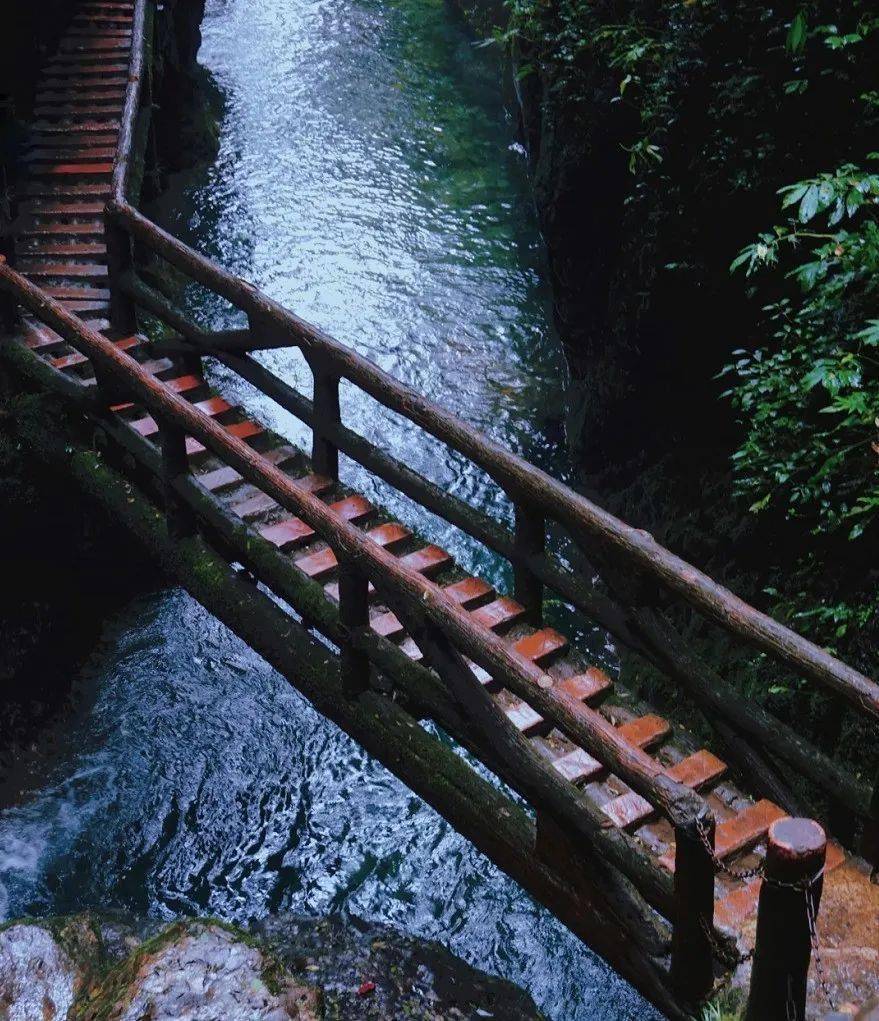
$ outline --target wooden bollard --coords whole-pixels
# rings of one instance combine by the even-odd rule
[[[764,877],[759,900],[754,960],[746,1017],[746,1021],[805,1021],[807,979],[812,947],[810,917],[816,919],[823,885],[823,870],[826,854],[826,836],[821,826],[812,820],[787,817],[774,823],[769,831]]]

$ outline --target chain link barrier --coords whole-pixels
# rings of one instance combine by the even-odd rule
[[[820,945],[817,927],[817,913],[814,892],[814,887],[826,872],[823,865],[811,878],[795,882],[787,882],[766,876],[764,860],[751,869],[737,870],[729,866],[718,857],[708,838],[707,832],[701,819],[696,819],[696,828],[700,839],[716,870],[738,881],[746,881],[758,878],[774,887],[800,892],[804,895],[811,948],[815,963],[815,972],[818,983],[832,1011],[836,1011],[836,1003],[827,979],[820,952]],[[720,986],[721,989],[731,981],[733,971],[743,964],[752,960],[755,954],[756,946],[745,952],[735,952],[720,942],[712,926],[707,925],[703,918],[702,927],[717,957],[730,971]],[[788,997],[789,1021],[796,1021],[791,1012],[793,1008],[792,995]]]

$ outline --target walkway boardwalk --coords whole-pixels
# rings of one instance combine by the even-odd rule
[[[672,879],[675,867],[675,826],[660,804],[639,792],[590,744],[547,709],[548,693],[586,726],[601,731],[623,759],[701,795],[715,820],[714,942],[728,934],[740,953],[751,948],[769,826],[788,813],[770,798],[755,796],[741,784],[742,769],[731,769],[720,750],[704,747],[687,729],[642,705],[558,631],[540,622],[541,585],[518,569],[516,598],[461,570],[441,546],[427,542],[339,481],[337,446],[316,435],[312,461],[216,390],[193,348],[200,334],[146,286],[128,284],[128,296],[174,325],[179,341],[153,343],[137,330],[122,329],[104,207],[111,198],[129,82],[135,4],[122,2],[81,2],[57,53],[44,68],[28,157],[29,172],[17,235],[16,270],[126,355],[170,393],[179,396],[282,473],[300,493],[317,497],[338,521],[349,524],[467,614],[474,626],[500,638],[508,652],[534,682],[530,698],[467,656],[469,668],[529,750],[604,821],[604,828],[628,834],[629,843]],[[335,619],[340,598],[351,583],[323,530],[287,508],[271,485],[261,485],[202,439],[188,434],[177,449],[177,467],[195,482],[201,509],[180,508],[181,533],[206,522],[223,537],[229,561],[240,560],[276,592],[295,574],[320,585],[327,610],[311,607],[310,622]],[[879,907],[879,898],[863,863],[831,841],[827,852],[822,941],[832,949],[822,960],[831,983],[851,997],[870,991],[870,961],[879,968],[879,936],[867,918],[847,931],[840,915],[844,895]],[[162,416],[115,384],[103,422],[112,440],[146,465],[174,459]],[[30,314],[15,341],[69,387],[93,396],[108,373],[95,370],[93,359],[40,316]],[[437,660],[394,599],[388,599],[380,584],[362,587],[362,610],[370,630],[416,664],[436,666]],[[538,808],[538,854],[561,868],[576,845]],[[210,353],[257,383],[255,362],[235,349],[236,335],[215,336]],[[509,781],[510,768],[471,734],[468,746]],[[339,424],[338,405],[333,410],[332,373],[316,371],[315,408],[321,398],[321,384],[330,379],[329,418]],[[631,968],[627,974],[656,1001],[663,998]],[[730,971],[731,942],[719,956],[718,976]],[[585,896],[576,877],[570,877],[572,899]],[[350,649],[343,663],[364,665]],[[573,928],[589,943],[588,923]],[[249,564],[240,549],[260,551]],[[820,1004],[824,994],[815,986],[813,1003]],[[530,552],[542,556],[542,537]]]

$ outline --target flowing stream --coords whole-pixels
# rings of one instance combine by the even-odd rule
[[[209,0],[201,59],[214,74],[227,104],[217,164],[185,180],[162,205],[170,229],[389,370],[562,479],[570,473],[563,437],[565,370],[541,276],[542,248],[530,203],[524,163],[497,53],[479,47],[442,0]],[[153,914],[204,913],[240,920],[271,912],[350,912],[440,940],[471,963],[523,984],[553,1021],[653,1018],[656,1014],[614,973],[393,777],[308,706],[284,680],[184,593],[167,589],[143,594],[113,615],[85,669],[86,706],[68,736],[68,749],[43,787],[0,815],[0,918],[111,905]],[[354,426],[474,505],[502,517],[510,510],[486,477],[363,397],[345,391],[342,416]],[[454,552],[468,567],[502,583],[503,565],[343,462],[343,477]],[[298,424],[230,378],[222,386],[295,441],[306,436]],[[266,354],[267,364],[308,391],[311,379],[295,351]],[[235,321],[220,304],[193,292],[191,308],[204,321],[227,326]],[[600,658],[606,654],[600,635],[586,635]]]

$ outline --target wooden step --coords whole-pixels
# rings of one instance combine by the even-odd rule
[[[300,547],[315,538],[315,530],[305,522],[298,518],[291,518],[272,525],[265,526],[259,530],[261,536],[285,552]],[[364,498],[354,495],[330,505],[329,509],[342,520],[355,523],[375,513],[372,504]]]
[[[451,566],[454,561],[450,554],[436,545],[431,544],[423,548],[399,557],[399,562],[405,567],[427,577],[433,577],[444,569]]]
[[[211,492],[215,492],[243,483],[242,475],[229,466],[223,466],[198,477],[200,483]],[[278,467],[282,468],[291,461],[298,462],[301,457],[299,451],[287,446],[279,446],[261,454],[263,458]]]
[[[202,377],[192,374],[181,376],[163,381],[170,391],[180,394],[190,393],[206,385]],[[111,406],[110,410],[116,414],[130,410],[135,406],[131,401]],[[154,373],[153,363],[141,363],[141,368]],[[167,368],[173,368],[173,363],[167,360],[160,360],[167,363]],[[144,338],[137,337],[131,338],[139,342]]]
[[[41,350],[45,351],[65,343],[62,337],[46,326],[37,322],[29,322],[24,334],[24,342],[31,350]]]
[[[447,585],[442,588],[443,593],[455,603],[469,610],[489,602],[495,595],[495,588],[479,578],[471,576]]]
[[[43,180],[30,180],[23,189],[26,195],[45,202],[58,201],[84,202],[91,201],[105,203],[111,193],[111,182],[109,176],[90,181],[61,177],[48,177]],[[100,208],[103,213],[103,203]]]
[[[524,607],[516,601],[505,596],[501,596],[472,611],[471,618],[476,622],[492,630],[499,631],[511,626],[522,618],[526,612]]]
[[[598,668],[590,667],[585,672],[576,674],[563,679],[554,680],[553,687],[556,692],[563,694],[577,701],[591,703],[595,702],[612,688],[612,683],[609,677]]]
[[[552,628],[543,628],[521,639],[514,643],[513,649],[518,655],[539,665],[544,665],[564,654],[567,650],[569,644],[567,638]]]
[[[670,727],[667,721],[653,714],[648,714],[625,723],[617,728],[620,734],[631,744],[642,749],[651,747],[666,739],[670,733]]]
[[[25,204],[23,210],[36,217],[45,218],[69,218],[69,219],[90,217],[103,214],[105,204],[97,201],[90,202],[84,201],[64,201],[59,199],[55,201],[33,202]]]
[[[245,520],[251,520],[268,511],[281,509],[276,500],[267,494],[260,492],[231,506],[232,512]],[[319,494],[332,488],[333,481],[327,477],[312,474],[296,479],[290,479],[298,488],[313,494]]]
[[[60,300],[82,301],[89,300],[107,302],[111,299],[109,290],[102,288],[97,288],[84,285],[80,286],[70,285],[49,285],[43,287],[44,292]]]
[[[213,418],[234,410],[222,397],[212,397],[203,401],[197,402],[193,406],[206,415]],[[149,437],[158,433],[159,425],[150,415],[130,421],[129,425],[142,436]]]
[[[43,239],[47,237],[52,238],[60,236],[75,236],[104,235],[104,223],[100,220],[92,220],[87,222],[73,223],[60,223],[30,224],[27,228],[20,231],[18,237],[26,239]]]
[[[21,247],[20,254],[25,255],[29,258],[42,257],[53,257],[63,256],[67,257],[84,256],[106,256],[106,245],[102,243],[52,243],[40,242]]]
[[[43,120],[65,124],[73,124],[85,121],[96,121],[122,114],[123,104],[121,100],[109,102],[92,102],[81,104],[47,105],[36,107],[34,111],[35,116],[39,117]]]
[[[524,736],[531,737],[549,732],[552,728],[538,712],[525,702],[521,701],[505,709],[505,715]]]
[[[17,268],[24,275],[30,278],[47,278],[58,279],[73,278],[87,280],[99,280],[108,277],[108,267],[104,265],[67,262],[42,264],[23,259],[19,261]]]
[[[732,817],[717,824],[715,836],[715,856],[721,860],[729,858],[743,851],[748,850],[765,838],[769,828],[776,820],[786,817],[787,813],[772,802],[763,799],[745,808]],[[661,865],[670,871],[674,871],[674,847],[668,853],[659,859]]]
[[[112,90],[115,95],[120,89],[124,91],[128,83],[127,78],[122,76],[106,75],[92,75],[76,74],[74,75],[42,78],[41,84],[45,89],[67,96],[74,95],[78,96],[94,90],[98,94],[102,94],[104,90]]]
[[[64,123],[52,121],[39,121],[34,123],[33,127],[39,133],[47,135],[54,133],[62,134],[87,136],[93,134],[105,134],[118,131],[121,123],[117,120],[109,120],[104,119],[92,121],[81,121]]]
[[[238,423],[222,426],[228,433],[242,440],[252,440],[262,435],[265,431],[263,427],[251,421],[245,421]],[[204,455],[207,451],[205,446],[193,437],[187,437],[185,445],[188,457],[198,457]]]
[[[315,580],[324,579],[333,572],[338,566],[335,555],[330,547],[316,552],[305,555],[294,561],[296,567],[309,577]],[[366,532],[365,536],[383,547],[390,549],[408,540],[411,536],[411,532],[402,525],[395,523],[388,523],[378,526]]]
[[[77,163],[90,163],[111,162],[115,159],[116,150],[114,145],[91,145],[83,146],[76,147],[32,148],[24,158],[25,162],[32,164],[31,173],[43,173],[48,172],[38,164],[62,164],[66,161]]]
[[[79,58],[84,54],[111,53],[115,56],[126,54],[130,49],[129,40],[120,39],[113,36],[99,36],[85,37],[67,36],[60,41],[59,50],[55,57],[55,61],[62,61],[65,56],[69,54]]]
[[[68,371],[74,368],[84,365],[88,362],[88,358],[80,352],[76,351],[72,353],[52,359],[52,365],[57,369],[64,371]],[[115,342],[115,346],[121,350],[129,351],[138,346],[141,342],[141,338],[135,336],[124,338]]]
[[[606,771],[600,762],[582,749],[578,748],[573,751],[565,754],[554,760],[552,764],[570,782],[581,785],[596,778]],[[669,734],[670,728],[665,721],[654,715],[648,715],[630,721],[617,728],[618,733],[631,744],[643,750]]]
[[[726,771],[727,765],[708,751],[703,749],[681,760],[677,765],[665,770],[666,775],[693,789],[702,789],[718,781]],[[628,829],[632,829],[643,824],[655,815],[655,810],[649,802],[632,790],[618,796],[601,807],[617,827]]]

